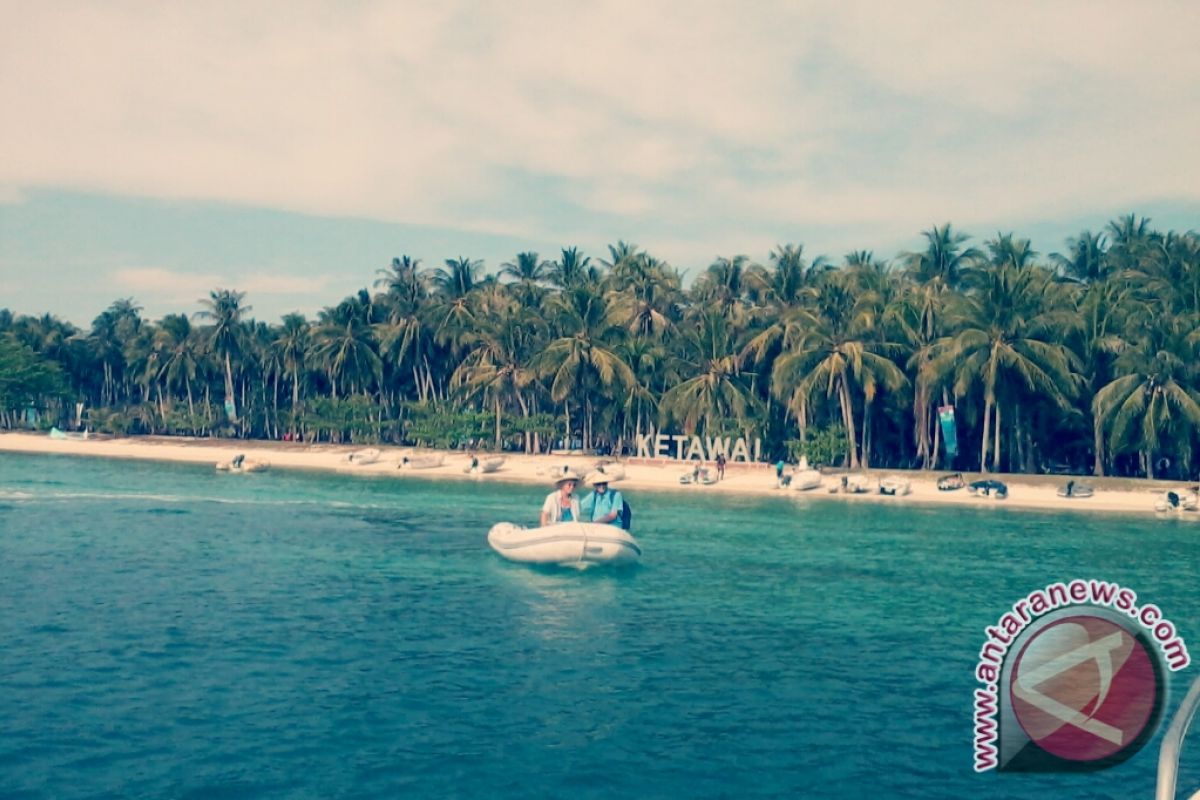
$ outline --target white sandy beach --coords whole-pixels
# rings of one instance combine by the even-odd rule
[[[248,460],[268,461],[272,469],[299,469],[394,477],[401,480],[411,476],[464,481],[509,481],[549,486],[551,471],[567,464],[584,474],[599,460],[581,455],[538,455],[508,454],[500,471],[482,475],[465,473],[470,457],[461,451],[446,452],[442,467],[415,469],[399,466],[402,458],[436,453],[397,447],[381,447],[380,461],[362,465],[348,463],[346,457],[361,446],[167,437],[52,439],[44,434],[12,432],[0,434],[0,452],[106,457],[217,465],[243,453]],[[817,497],[852,502],[950,504],[1154,515],[1154,502],[1164,491],[1181,485],[1162,481],[1076,477],[1096,488],[1093,498],[1060,499],[1055,492],[1071,478],[1064,476],[990,475],[1009,484],[1009,496],[1003,500],[972,496],[964,489],[947,492],[937,490],[936,480],[942,473],[887,470],[871,471],[871,476],[902,475],[911,481],[912,493],[903,497],[832,494],[827,489],[840,483],[839,475],[826,475],[823,487],[806,492],[776,487],[773,467],[766,464],[729,463],[724,481],[708,486],[681,485],[678,478],[696,463],[625,459],[626,477],[617,485],[626,492],[640,489],[734,495]],[[1200,512],[1181,514],[1181,518],[1200,520]],[[969,482],[978,474],[963,472]],[[230,480],[254,478],[250,476],[230,476]]]

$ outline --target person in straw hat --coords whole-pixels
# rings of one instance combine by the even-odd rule
[[[578,474],[574,470],[566,469],[554,479],[556,490],[547,496],[541,510],[540,525],[545,526],[561,522],[578,521],[582,520],[579,501],[573,493],[580,479]]]
[[[597,470],[590,473],[585,481],[593,486],[593,491],[581,503],[585,521],[610,524],[621,526],[621,514],[624,503],[624,499],[618,490],[610,490],[608,486],[610,477],[602,471]]]

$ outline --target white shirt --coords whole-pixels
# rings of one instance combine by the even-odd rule
[[[561,517],[560,492],[556,489],[547,496],[541,510],[543,514],[547,516],[548,524],[554,524],[561,521]],[[573,493],[570,500],[570,507],[573,521],[582,521],[579,500]]]

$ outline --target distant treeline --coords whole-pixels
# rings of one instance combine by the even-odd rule
[[[407,255],[394,259],[373,284],[309,319],[289,313],[277,325],[252,319],[242,291],[215,288],[196,311],[146,321],[134,299],[117,299],[85,332],[54,317],[0,316],[0,426],[74,426],[79,403],[84,424],[100,431],[454,445],[476,442],[495,448],[544,449],[554,443],[619,452],[650,431],[762,438],[765,457],[802,453],[849,466],[954,467],[1030,472],[1056,470],[1192,477],[1200,425],[1200,235],[1157,231],[1132,214],[1067,240],[1063,252],[1041,256],[1013,234],[999,234],[976,245],[948,224],[923,232],[924,249],[883,260],[861,250],[838,263],[805,256],[802,245],[781,245],[762,266],[741,255],[718,258],[686,289],[676,268],[624,241],[610,246],[604,260],[567,248],[552,262],[526,251],[488,275],[480,261],[459,257],[432,268]],[[936,418],[938,406],[955,406],[960,455],[948,464]]]

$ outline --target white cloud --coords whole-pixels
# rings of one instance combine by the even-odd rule
[[[347,215],[543,238],[594,229],[587,213],[661,231],[691,224],[696,249],[720,249],[717,235],[754,237],[756,228],[849,224],[912,231],[934,220],[988,221],[1081,207],[1103,195],[1118,203],[1163,196],[1196,198],[1200,192],[1200,159],[1190,157],[1199,120],[1200,50],[1191,41],[1200,19],[1196,4],[1034,3],[1007,4],[834,2],[730,4],[612,0],[581,5],[544,2],[483,6],[463,0],[433,6],[337,3],[22,5],[6,15],[9,37],[0,52],[0,105],[17,124],[0,126],[0,187],[67,187],[155,197],[211,199],[330,215]],[[0,203],[19,200],[16,189],[0,190]],[[134,272],[125,279],[152,283],[156,275]]]

